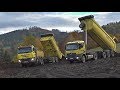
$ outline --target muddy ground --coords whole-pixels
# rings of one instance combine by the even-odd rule
[[[51,63],[43,65],[39,65],[39,66],[23,68],[18,65],[19,64],[3,63],[1,61],[0,66],[0,78],[120,78],[120,57],[115,57],[113,58],[101,59],[92,61],[88,61],[84,63],[75,63],[71,64],[68,62],[63,61],[56,63]]]

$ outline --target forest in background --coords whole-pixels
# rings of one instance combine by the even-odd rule
[[[38,46],[41,47],[42,47],[41,44],[37,44],[40,43],[39,39],[42,34],[53,33],[56,40],[61,51],[64,53],[64,47],[65,45],[68,41],[81,40],[79,39],[83,40],[83,36],[84,36],[83,32],[78,31],[80,30],[75,30],[72,32],[61,32],[60,30],[56,29],[52,29],[52,31],[35,26],[31,27],[29,29],[25,29],[17,30],[4,34],[0,35],[0,60],[9,61],[11,61],[13,59],[17,52],[17,48],[20,44],[24,42],[29,43],[33,43]],[[106,25],[104,25],[102,26],[104,30],[108,31],[106,32],[109,33],[112,37],[112,35],[117,37],[119,43],[120,41],[120,22],[113,22],[115,23],[110,23]],[[89,36],[88,39],[88,49],[89,49],[93,48],[98,47],[98,46]],[[34,40],[31,40],[32,39]]]

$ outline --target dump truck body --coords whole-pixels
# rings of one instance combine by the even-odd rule
[[[83,47],[79,48],[77,48],[74,50],[72,50],[73,46],[70,47],[70,50],[66,49],[69,47],[66,48],[65,53],[66,60],[70,61],[71,62],[76,61],[74,60],[85,62],[87,60],[92,59],[97,60],[95,59],[101,58],[114,57],[114,52],[116,52],[116,42],[114,40],[115,38],[110,37],[110,35],[101,27],[100,26],[94,19],[94,16],[92,15],[88,15],[90,16],[86,16],[84,17],[78,18],[80,22],[81,22],[80,27],[84,32],[85,36],[84,34],[85,38],[84,39]],[[89,35],[102,49],[102,51],[96,51],[88,52],[87,47],[87,35]],[[77,42],[75,41],[72,42],[69,42],[65,45],[67,46],[71,45],[69,44],[72,43],[77,44]],[[80,39],[79,43],[80,45],[80,41],[81,41]]]
[[[88,16],[81,18],[78,19],[80,20],[82,25],[84,25],[83,30],[87,30],[88,35],[100,46],[103,50],[111,50],[116,51],[116,43],[112,37],[110,37],[110,35],[97,23],[94,19],[92,15],[90,16]]]
[[[60,59],[62,59],[62,57],[63,55],[58,46],[53,34],[44,34],[46,35],[41,35],[41,39],[40,40],[43,47],[44,54],[44,58],[50,58],[48,57],[52,58],[50,57],[56,57]]]
[[[18,51],[17,56],[18,62],[23,65],[24,65],[27,64],[25,65],[30,64],[35,64],[41,62],[41,61],[44,56],[44,55],[43,51],[39,50],[37,50],[33,45],[31,46],[26,46],[18,47]]]

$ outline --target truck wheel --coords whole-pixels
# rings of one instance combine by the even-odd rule
[[[111,54],[110,56],[110,51],[107,51],[107,57],[110,58]]]
[[[96,60],[98,59],[98,54],[96,53],[93,54],[93,59]]]
[[[58,57],[56,57],[55,60],[55,62],[59,62],[58,59]]]
[[[40,61],[41,66],[42,65],[44,65],[44,60],[42,58]]]
[[[54,59],[53,58],[52,63],[55,63],[57,61]]]
[[[35,63],[37,65],[39,65],[39,60],[37,59]]]
[[[107,57],[106,52],[103,52],[102,55],[104,59]]]
[[[115,52],[113,51],[111,51],[110,55],[111,53],[111,57],[114,57],[115,56]]]
[[[83,63],[86,62],[86,57],[83,55],[81,59],[81,60]]]

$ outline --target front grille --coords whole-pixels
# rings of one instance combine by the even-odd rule
[[[70,53],[66,55],[68,56],[66,57],[73,58],[71,57],[76,57],[76,53]]]
[[[30,59],[21,59],[21,61],[30,61],[32,59],[28,58]]]

